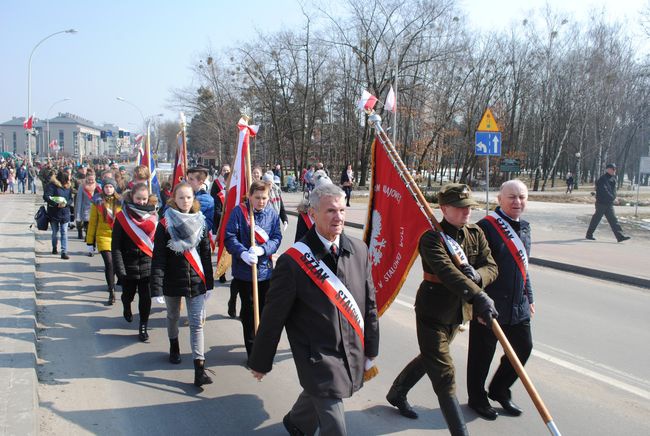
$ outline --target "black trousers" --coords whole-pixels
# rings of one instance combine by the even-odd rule
[[[240,318],[242,323],[244,342],[248,356],[251,354],[255,335],[254,328],[254,316],[253,305],[252,282],[250,282],[233,278],[231,282],[231,289],[234,287],[239,293],[241,304]],[[270,285],[270,279],[263,281],[258,281],[258,292],[259,312],[261,316],[265,301],[265,297]]]
[[[474,320],[470,322],[467,374],[468,403],[477,406],[489,405],[485,384],[491,363],[495,352],[497,340],[491,329]],[[513,325],[502,325],[501,327],[506,337],[512,346],[522,365],[526,363],[532,351],[532,339],[529,319],[521,323]],[[511,399],[510,387],[514,384],[518,377],[507,356],[504,354],[489,386],[489,392],[492,397],[502,399]]]
[[[617,240],[620,240],[624,235],[616,217],[613,206],[610,204],[596,203],[595,206],[596,210],[590,222],[587,232],[587,236],[592,236],[603,216],[604,215],[608,222]]]
[[[125,307],[130,305],[133,301],[137,292],[139,299],[138,306],[140,322],[146,324],[148,321],[151,309],[150,278],[148,277],[137,279],[131,279],[124,277],[121,282],[122,289],[121,300]]]
[[[115,290],[115,276],[113,263],[112,258],[112,251],[100,251],[100,253],[104,262],[105,268],[105,277],[109,290]]]

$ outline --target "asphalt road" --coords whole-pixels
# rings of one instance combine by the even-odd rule
[[[37,235],[37,281],[39,304],[39,386],[41,434],[100,434],[123,435],[168,434],[248,434],[277,435],[286,434],[280,421],[300,391],[287,340],[281,340],[274,370],[259,384],[243,366],[245,359],[240,323],[226,316],[227,287],[222,285],[208,303],[206,330],[206,359],[216,382],[202,390],[194,387],[188,327],[181,328],[182,365],[168,364],[164,307],[154,304],[150,344],[141,344],[137,338],[137,316],[131,325],[121,317],[121,305],[103,306],[106,296],[101,257],[83,257],[84,245],[71,237],[69,262],[50,255],[49,232]],[[532,266],[531,272],[536,291],[537,314],[533,324],[535,350],[526,367],[562,434],[617,435],[650,435],[650,323],[647,316],[650,299],[648,291]],[[381,320],[380,374],[345,404],[349,435],[399,434],[404,435],[448,434],[428,379],[423,379],[413,390],[409,399],[421,415],[417,421],[400,417],[383,399],[394,377],[417,352],[412,304],[422,270],[417,261],[402,292]],[[520,418],[501,416],[494,423],[483,420],[466,407],[465,378],[467,334],[461,332],[454,343],[453,353],[457,366],[458,393],[471,434],[511,434],[542,435],[549,434],[519,382],[514,389],[514,400],[526,410]],[[291,217],[282,250],[289,246],[295,231],[295,217]],[[349,229],[353,237],[361,231]]]

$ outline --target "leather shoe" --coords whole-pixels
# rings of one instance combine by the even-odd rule
[[[591,235],[586,235],[585,239],[590,240],[596,240],[596,238]]]
[[[228,301],[228,314],[230,318],[236,318],[236,300],[232,300]]]
[[[467,405],[476,412],[480,416],[486,419],[491,421],[495,420],[498,416],[498,412],[493,408],[489,405],[481,405],[481,406],[469,404]]]
[[[506,412],[512,416],[520,416],[524,411],[509,399],[500,399],[495,397],[489,396],[489,398],[493,400],[498,402]]]
[[[620,242],[618,243],[631,239],[631,237],[629,236],[623,236],[619,238],[618,237],[617,242]]]
[[[290,415],[290,413],[287,413],[284,417],[282,422],[289,435],[294,436],[303,436],[306,434],[303,432],[297,427],[295,425],[291,420]]]
[[[398,409],[400,414],[405,417],[412,419],[418,419],[418,414],[412,407],[404,397],[391,395],[390,391],[386,397],[387,401],[392,405]]]

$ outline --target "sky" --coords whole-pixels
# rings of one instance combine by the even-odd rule
[[[246,2],[226,2],[222,0],[186,0],[175,2],[160,0],[92,0],[33,0],[29,2],[8,1],[0,4],[0,123],[27,113],[27,69],[30,52],[41,39],[57,31],[74,28],[77,34],[60,34],[46,40],[35,51],[32,59],[31,110],[39,118],[54,117],[59,112],[72,112],[97,124],[112,123],[126,130],[137,131],[142,125],[141,114],[133,106],[117,100],[118,96],[128,100],[140,109],[145,117],[160,113],[167,119],[178,120],[178,113],[168,108],[172,89],[193,85],[192,66],[210,46],[215,52],[255,38],[256,32],[273,32],[287,28],[300,28],[304,22],[299,0],[250,0]],[[505,27],[522,19],[530,9],[541,9],[547,2],[540,0],[457,0],[474,27],[483,31]],[[580,21],[586,21],[591,10],[607,10],[606,16],[618,20],[629,19],[638,23],[638,13],[650,0],[548,0],[550,6]],[[302,0],[306,10],[313,8],[311,0]],[[341,4],[343,0],[330,0],[331,5]],[[69,101],[52,104],[65,98]]]

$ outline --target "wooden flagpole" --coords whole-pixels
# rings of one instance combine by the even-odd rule
[[[148,121],[147,124],[147,129],[145,143],[145,157],[148,161],[146,163],[147,167],[149,170],[148,186],[149,190],[149,194],[152,194],[152,181],[151,160],[150,137],[150,126]]]
[[[401,177],[432,224],[438,231],[442,231],[439,223],[436,219],[431,208],[385,132],[381,126],[381,117],[372,111],[369,111],[368,122],[375,130],[375,136],[379,139],[393,164],[399,172]],[[554,436],[560,436],[560,433],[543,401],[536,390],[519,359],[508,340],[504,334],[496,319],[493,319],[491,327],[493,332],[502,346],[507,356],[514,368],[550,432]]]
[[[257,264],[251,264],[252,276],[252,289],[253,303],[254,325],[254,332],[256,333],[260,322],[259,303],[257,272]],[[246,178],[248,190],[249,190],[252,182],[252,175],[250,151],[250,133],[247,133],[249,137],[248,145],[246,149]],[[255,246],[255,228],[254,209],[252,205],[252,201],[249,197],[250,244],[251,248]],[[241,117],[248,123],[251,119],[246,114]]]

